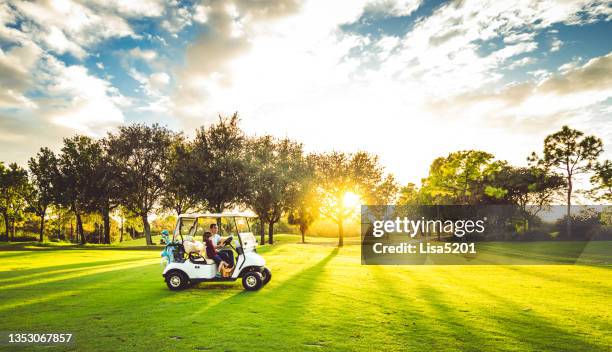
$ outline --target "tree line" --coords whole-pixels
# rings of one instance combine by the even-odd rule
[[[132,124],[123,126],[100,139],[79,135],[64,139],[60,151],[56,153],[45,147],[29,160],[27,170],[13,163],[6,166],[0,162],[0,212],[4,221],[4,240],[12,240],[15,235],[15,224],[26,216],[35,215],[39,220],[39,239],[43,242],[46,218],[69,209],[76,221],[76,233],[81,243],[86,243],[82,217],[86,214],[101,214],[103,242],[111,243],[111,216],[120,210],[141,219],[147,244],[152,244],[149,216],[153,213],[170,212],[178,214],[196,211],[221,212],[237,208],[250,209],[258,215],[260,222],[258,229],[263,244],[267,229],[268,243],[273,243],[274,226],[283,219],[298,227],[303,238],[311,224],[320,216],[332,220],[338,227],[339,246],[343,246],[344,222],[356,212],[344,203],[347,192],[358,194],[363,204],[512,204],[534,213],[552,203],[560,192],[565,192],[569,213],[576,175],[589,172],[592,185],[589,195],[600,202],[610,202],[611,196],[611,161],[597,161],[604,148],[601,140],[565,126],[558,132],[547,137],[541,154],[530,155],[528,167],[516,167],[495,159],[491,153],[474,150],[454,152],[434,160],[420,188],[412,183],[400,188],[392,174],[386,172],[376,155],[361,151],[353,153],[333,152],[306,154],[301,143],[271,136],[247,136],[239,126],[238,114],[220,118],[216,123],[198,128],[193,139],[159,125]]]

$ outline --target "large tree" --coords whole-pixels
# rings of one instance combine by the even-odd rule
[[[576,176],[591,171],[598,157],[603,152],[603,142],[595,136],[585,136],[583,132],[571,128],[567,126],[563,126],[561,130],[552,134],[547,136],[544,141],[543,156],[539,156],[534,152],[528,159],[532,164],[552,169],[564,175],[566,180],[566,199],[567,209],[566,224],[568,237],[571,237],[571,213],[572,197],[574,189],[574,181]]]
[[[0,211],[3,215],[5,226],[5,232],[6,240],[9,240],[9,232],[11,240],[14,240],[15,232],[16,222],[21,216],[26,205],[25,198],[30,186],[28,180],[27,171],[19,166],[15,163],[11,163],[8,167],[4,167],[0,162]]]
[[[28,163],[32,181],[33,188],[29,193],[28,202],[38,217],[40,217],[39,234],[39,239],[41,243],[44,238],[45,221],[48,208],[56,199],[57,191],[54,186],[57,184],[59,176],[58,159],[54,153],[50,149],[45,147],[40,149],[36,156],[31,158]]]
[[[345,204],[352,194],[359,196],[361,201],[367,204],[385,204],[394,198],[397,191],[397,184],[391,175],[384,177],[384,169],[380,164],[377,156],[363,152],[351,154],[339,152],[332,152],[316,155],[315,160],[321,214],[337,224],[339,237],[338,246],[343,246],[344,240],[344,221],[355,213],[356,209],[350,204]]]
[[[122,180],[125,176],[125,169],[122,164],[124,160],[118,155],[113,154],[110,144],[110,138],[105,138],[99,142],[102,148],[100,157],[96,160],[98,163],[95,167],[95,171],[92,177],[92,185],[90,193],[90,207],[92,211],[98,212],[102,215],[103,223],[102,232],[103,230],[103,242],[110,245],[111,219],[111,213],[122,204],[122,199],[123,185]]]
[[[176,136],[170,148],[169,161],[164,178],[164,185],[163,194],[160,201],[162,208],[174,211],[178,215],[192,210],[199,209],[199,203],[195,194],[190,191],[189,186],[192,181],[192,172],[190,165],[191,151],[192,147],[190,143],[186,141],[182,134]]]
[[[245,201],[255,212],[259,217],[262,224],[268,224],[268,243],[273,244],[273,227],[280,219],[282,215],[288,211],[297,200],[300,185],[299,181],[306,170],[306,164],[301,145],[288,139],[277,140],[269,135],[248,140],[247,147],[248,173],[249,186]],[[265,243],[264,226],[260,226],[261,243]]]
[[[245,137],[238,125],[239,119],[237,113],[228,118],[219,116],[219,121],[215,124],[206,127],[202,127],[197,130],[193,145],[189,166],[191,173],[189,184],[189,192],[197,196],[199,201],[203,202],[210,210],[220,213],[226,209],[234,206],[243,201],[248,191],[247,166],[245,162]]]
[[[142,219],[147,244],[152,245],[150,226],[148,218],[149,214],[157,204],[163,192],[164,186],[164,178],[169,162],[170,146],[177,135],[168,129],[157,124],[149,126],[142,124],[133,124],[120,127],[117,134],[111,134],[107,137],[108,141],[109,154],[113,156],[121,170],[119,180],[121,201],[124,206]]]
[[[59,159],[59,172],[60,176],[57,181],[57,186],[60,190],[61,196],[61,201],[66,203],[74,214],[76,218],[76,228],[81,244],[85,244],[86,240],[83,228],[82,215],[91,210],[92,210],[94,197],[97,190],[96,179],[96,175],[99,171],[103,150],[100,142],[86,136],[78,135],[71,138],[65,138]]]
[[[508,165],[504,165],[497,171],[488,177],[485,192],[489,197],[493,198],[492,202],[498,201],[504,204],[509,204],[516,205],[525,221],[532,219],[541,211],[549,207],[559,192],[565,185],[565,180],[561,175],[550,172],[550,170],[543,168],[534,166],[528,167],[515,167]]]
[[[435,159],[431,165],[428,177],[423,180],[422,192],[424,192],[426,198],[432,199],[435,203],[442,204],[454,204],[473,205],[481,202],[486,186],[486,178],[493,173],[501,168],[505,163],[495,160],[493,155],[484,151],[470,150],[450,153],[448,156]]]
[[[297,193],[288,213],[287,219],[289,224],[298,226],[301,236],[302,243],[305,243],[305,235],[312,224],[319,216],[320,212],[320,205],[317,198],[317,193],[314,157],[310,154],[306,159],[305,167],[303,171],[299,176],[297,186]]]

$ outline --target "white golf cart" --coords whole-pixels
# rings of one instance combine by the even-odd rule
[[[204,214],[183,214],[179,216],[171,240],[166,238],[166,247],[162,253],[162,262],[164,266],[163,276],[169,289],[174,290],[180,290],[185,288],[189,285],[201,282],[217,282],[234,281],[240,278],[245,289],[251,291],[258,290],[269,282],[271,278],[271,271],[265,267],[265,261],[257,252],[257,242],[250,228],[249,219],[256,216],[240,213],[206,213]],[[229,277],[216,277],[217,271],[217,266],[213,260],[194,252],[187,254],[183,244],[186,239],[192,239],[204,242],[204,233],[209,231],[211,224],[217,224],[222,236],[220,244],[224,249],[218,249],[219,253],[224,252],[233,267]]]

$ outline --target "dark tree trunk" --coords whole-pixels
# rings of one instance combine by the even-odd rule
[[[124,230],[124,221],[123,216],[121,216],[120,233],[120,242],[124,241],[123,240]]]
[[[305,243],[305,234],[306,230],[304,226],[304,225],[301,224],[300,226],[300,230],[301,234],[302,243]]]
[[[110,212],[108,208],[105,208],[103,212],[103,221],[104,243],[109,244],[111,243],[110,238]]]
[[[338,247],[343,247],[344,241],[344,235],[343,224],[343,220],[341,217],[338,222],[338,226],[339,236]]]
[[[153,245],[152,239],[151,238],[150,225],[148,221],[148,215],[147,213],[143,213],[141,216],[142,218],[144,231],[147,245]]]
[[[16,229],[15,226],[15,218],[12,218],[11,221],[11,241],[14,241]]]
[[[75,212],[76,220],[77,239],[78,238],[80,238],[80,242],[81,244],[85,244],[86,242],[85,236],[84,234],[82,221],[80,212]]]
[[[8,241],[9,241],[9,237],[10,227],[9,218],[7,214],[5,212],[3,215],[5,226],[5,240]]]
[[[43,212],[41,216],[39,234],[40,238],[39,239],[40,242],[43,242],[44,238],[44,234],[45,218],[45,212]]]
[[[568,176],[568,183],[567,204],[567,211],[566,228],[567,238],[570,239],[572,238],[571,213],[571,198],[573,187],[572,182],[572,178]]]
[[[273,234],[274,222],[269,222],[268,225],[268,242],[269,244],[273,244]]]
[[[265,243],[265,231],[264,222],[260,220],[259,224],[260,240],[260,245],[264,245]]]

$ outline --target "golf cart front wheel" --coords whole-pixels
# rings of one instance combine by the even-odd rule
[[[272,275],[270,270],[266,267],[264,267],[261,272],[263,280],[263,285],[266,285],[271,279]]]
[[[169,289],[174,291],[181,290],[185,289],[188,285],[189,284],[186,275],[179,271],[175,271],[168,273],[166,276],[166,283]]]
[[[248,291],[256,291],[260,289],[263,285],[263,278],[261,274],[261,273],[253,271],[254,272],[249,272],[244,275],[242,279],[243,287]]]

